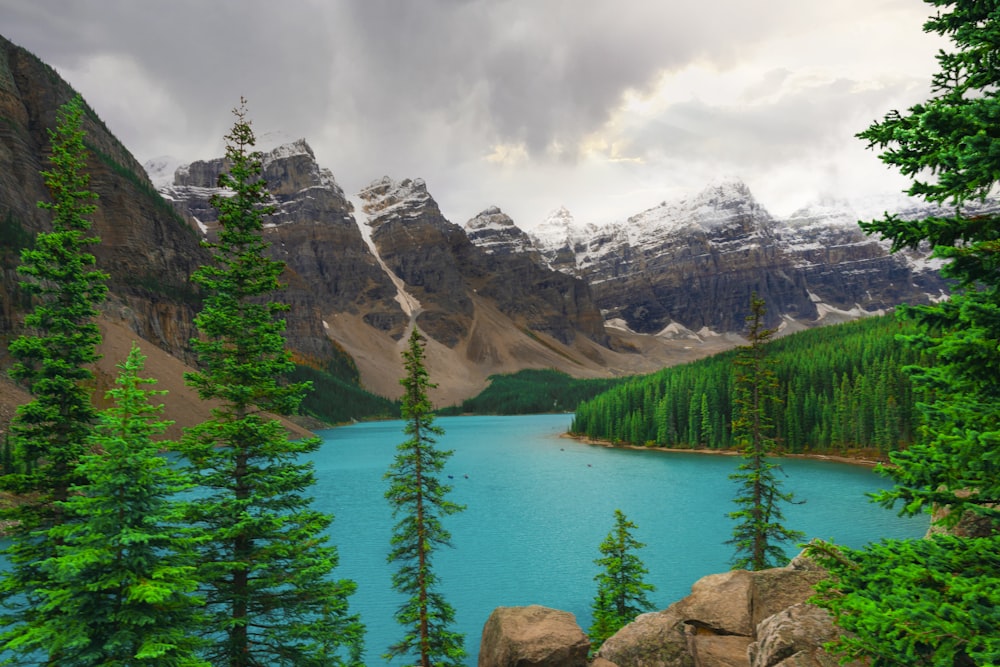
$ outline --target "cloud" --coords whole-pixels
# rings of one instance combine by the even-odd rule
[[[219,154],[232,109],[244,95],[261,143],[305,137],[349,192],[380,176],[424,177],[445,212],[460,222],[491,203],[501,203],[531,224],[560,204],[585,206],[579,217],[625,215],[714,170],[780,175],[788,164],[825,173],[849,173],[848,161],[857,160],[852,135],[896,104],[905,106],[921,96],[938,45],[919,32],[926,10],[911,0],[846,0],[830,3],[773,0],[765,5],[736,0],[705,0],[695,3],[636,0],[440,0],[238,1],[175,0],[157,5],[129,0],[0,0],[0,32],[56,67],[82,93],[140,160],[168,153],[187,160]]]

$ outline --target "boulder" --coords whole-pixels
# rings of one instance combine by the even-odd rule
[[[738,570],[703,577],[692,586],[691,594],[663,611],[640,616],[606,641],[596,655],[621,667],[750,667],[752,658],[754,667],[831,666],[836,662],[822,650],[822,644],[836,637],[837,630],[824,611],[804,603],[813,594],[813,585],[825,575],[824,570],[804,556],[798,556],[788,566],[753,572]]]
[[[787,567],[763,570],[752,573],[753,583],[751,590],[749,611],[752,627],[756,628],[765,619],[791,606],[806,601],[813,593],[813,587],[826,575],[824,571],[806,558],[799,558]]]
[[[590,645],[587,637],[577,623],[573,614],[536,605],[524,607],[500,607],[494,610],[485,624],[482,636],[478,663],[479,667],[586,667]]]
[[[823,650],[822,645],[839,637],[839,631],[826,611],[810,604],[800,603],[791,606],[765,619],[757,628],[757,641],[749,646],[750,667],[835,667],[839,664],[837,658]],[[861,665],[857,661],[849,665]]]
[[[597,654],[597,658],[609,661],[620,667],[638,666],[647,667],[695,667],[694,659],[689,651],[684,619],[674,604],[664,611],[642,614],[603,643]]]
[[[747,667],[748,661],[748,648],[752,640],[748,637],[732,635],[716,635],[702,631],[689,635],[689,649],[697,667]]]
[[[751,636],[754,628],[751,616],[751,605],[757,573],[741,570],[733,570],[725,573],[708,575],[697,581],[692,587],[691,594],[677,603],[678,611],[684,618],[685,622],[697,628],[705,628],[715,634]]]

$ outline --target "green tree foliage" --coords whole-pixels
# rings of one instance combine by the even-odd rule
[[[950,39],[952,47],[939,53],[932,98],[903,112],[893,111],[858,136],[881,151],[881,160],[912,179],[909,194],[951,207],[928,219],[904,220],[894,216],[861,224],[865,230],[891,240],[895,250],[927,243],[945,263],[942,273],[958,286],[949,301],[906,309],[905,314],[920,325],[908,342],[937,360],[913,369],[914,382],[925,390],[928,399],[920,406],[926,438],[907,450],[892,454],[892,465],[884,470],[896,487],[880,494],[878,500],[909,515],[935,508],[950,510],[935,517],[935,522],[949,526],[963,518],[978,517],[980,528],[968,537],[940,536],[931,539],[887,543],[856,551],[823,545],[813,549],[830,569],[831,579],[816,602],[830,610],[840,626],[856,634],[837,643],[848,656],[872,656],[871,665],[1000,665],[1000,617],[997,594],[1000,589],[1000,388],[1000,225],[995,214],[970,213],[975,202],[992,192],[1000,176],[1000,99],[1000,5],[995,1],[931,0],[937,12],[924,25],[924,30]]]
[[[439,546],[450,546],[450,534],[441,523],[442,517],[461,511],[465,508],[446,499],[451,487],[440,482],[439,476],[452,452],[435,448],[436,437],[444,431],[433,424],[433,411],[426,392],[433,387],[425,367],[423,338],[414,327],[403,355],[406,376],[400,381],[404,388],[402,411],[406,425],[404,431],[409,438],[397,447],[397,454],[385,477],[391,483],[385,494],[398,521],[394,527],[388,562],[400,564],[392,579],[393,588],[408,597],[395,614],[396,621],[406,630],[403,639],[391,646],[385,657],[412,656],[416,664],[422,667],[463,665],[464,635],[450,630],[454,622],[454,611],[438,590],[438,578],[432,567],[432,555]]]
[[[88,444],[93,452],[82,457],[78,470],[85,482],[73,489],[74,493],[63,505],[66,515],[75,519],[50,528],[46,538],[57,542],[56,554],[40,564],[48,583],[37,592],[40,600],[31,625],[15,627],[8,637],[7,648],[18,653],[57,654],[60,667],[94,667],[112,665],[207,667],[208,663],[196,657],[199,601],[192,594],[197,589],[192,539],[179,525],[178,505],[173,495],[189,486],[158,452],[163,443],[153,442],[169,423],[155,420],[163,406],[149,404],[149,398],[161,392],[144,389],[141,385],[155,381],[139,378],[145,358],[135,346],[119,368],[118,386],[107,393],[114,404],[102,413]]]
[[[303,365],[297,365],[289,375],[289,379],[294,382],[308,382],[313,390],[304,396],[301,406],[301,412],[327,423],[335,424],[370,418],[399,418],[399,403],[371,393],[361,388],[357,382],[330,368],[322,370]]]
[[[647,593],[655,590],[654,586],[645,582],[643,576],[649,572],[635,552],[646,546],[634,538],[632,533],[637,526],[627,519],[621,509],[615,509],[615,526],[599,546],[601,556],[593,562],[602,569],[594,578],[598,585],[597,592],[592,603],[593,623],[589,630],[592,648],[596,650],[604,641],[633,620],[640,614],[654,609],[654,604],[647,598]]]
[[[887,541],[856,550],[824,543],[810,544],[810,555],[830,571],[832,576],[820,583],[815,603],[831,611],[837,624],[846,631],[834,645],[846,657],[869,660],[873,667],[921,666],[974,667],[1000,664],[1000,553],[995,539],[963,538],[938,533],[927,539]]]
[[[212,642],[206,654],[213,665],[243,667],[266,664],[291,666],[356,664],[360,661],[362,629],[357,617],[349,614],[347,599],[356,586],[350,581],[329,578],[338,561],[335,548],[325,544],[324,534],[333,519],[313,509],[306,491],[315,483],[312,464],[301,458],[319,448],[318,438],[292,441],[274,414],[288,414],[296,408],[307,386],[283,381],[293,365],[284,344],[284,320],[278,316],[288,307],[268,298],[278,287],[283,264],[267,259],[261,221],[270,211],[252,130],[243,104],[234,111],[236,121],[227,139],[226,161],[230,171],[221,175],[218,184],[230,192],[213,200],[221,226],[217,243],[211,244],[215,263],[201,267],[192,278],[206,290],[205,306],[195,321],[202,338],[191,341],[203,369],[185,377],[202,399],[215,401],[211,419],[186,431],[179,447],[204,495],[188,505],[187,519],[204,530],[208,539],[201,545],[199,576],[203,580]]]
[[[20,287],[33,297],[34,309],[25,316],[26,333],[13,341],[8,348],[15,361],[10,375],[28,388],[33,400],[18,408],[11,427],[13,446],[11,465],[2,478],[3,489],[22,495],[23,501],[4,513],[11,541],[5,552],[10,565],[3,571],[0,590],[7,611],[2,620],[9,627],[32,622],[41,600],[39,591],[47,586],[47,574],[38,565],[55,554],[56,542],[45,537],[45,531],[66,521],[64,506],[72,486],[79,481],[78,462],[86,450],[86,443],[95,415],[87,383],[94,377],[89,367],[96,359],[100,335],[96,321],[97,307],[106,296],[106,275],[95,267],[95,258],[85,248],[99,241],[89,233],[96,194],[89,190],[89,175],[84,172],[87,158],[83,128],[84,106],[78,96],[59,109],[56,129],[49,132],[52,146],[51,169],[42,173],[53,200],[38,205],[52,213],[52,231],[38,234],[32,246],[23,250],[18,270],[25,278]]]
[[[941,274],[957,282],[959,288],[949,301],[906,309],[905,313],[919,322],[920,330],[909,342],[936,355],[937,364],[913,370],[918,383],[932,390],[932,399],[923,411],[930,438],[925,443],[893,458],[899,469],[892,475],[901,485],[883,500],[901,499],[911,511],[935,503],[1000,518],[1000,393],[996,390],[1000,369],[1000,227],[995,214],[965,215],[964,206],[988,195],[1000,177],[1000,136],[995,127],[1000,108],[995,89],[1000,80],[1000,71],[995,61],[1000,53],[1000,9],[994,2],[936,1],[930,4],[950,9],[925,22],[925,30],[949,37],[957,50],[938,54],[940,70],[933,79],[936,95],[903,115],[893,111],[858,136],[882,150],[881,159],[914,179],[908,193],[933,202],[953,205],[953,211],[922,220],[903,220],[893,216],[861,224],[865,230],[891,240],[894,250],[930,243],[935,256],[947,260]]]
[[[773,340],[767,346],[778,382],[777,401],[763,408],[775,427],[774,438],[786,452],[844,452],[861,449],[885,453],[910,444],[918,437],[914,425],[917,397],[904,367],[924,360],[926,354],[904,345],[896,335],[916,331],[912,323],[901,323],[890,317],[875,317],[844,324],[809,330]],[[571,430],[575,433],[616,442],[673,447],[733,448],[732,436],[734,350],[688,364],[663,369],[651,375],[634,378],[578,406]]]
[[[623,379],[575,379],[564,373],[550,369],[527,369],[511,374],[490,375],[490,385],[477,396],[463,401],[461,406],[439,410],[437,414],[458,414],[465,413],[510,415],[547,413],[574,410],[582,402],[621,383]]]
[[[794,501],[791,493],[781,491],[776,473],[781,467],[765,457],[778,448],[772,434],[774,429],[767,406],[778,402],[776,394],[778,383],[767,348],[774,330],[764,328],[765,303],[754,293],[751,298],[751,313],[747,318],[747,337],[749,344],[740,348],[733,362],[735,367],[734,398],[735,413],[732,425],[733,444],[742,450],[742,462],[730,477],[738,482],[739,489],[735,502],[739,509],[728,515],[737,522],[732,539],[726,542],[735,546],[733,567],[760,570],[781,565],[787,558],[781,544],[802,539],[805,534],[784,527],[781,504]]]

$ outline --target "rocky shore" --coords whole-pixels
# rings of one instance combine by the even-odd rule
[[[822,647],[838,636],[839,631],[825,611],[808,603],[815,584],[825,576],[825,571],[801,554],[784,567],[754,572],[739,570],[705,576],[693,585],[691,594],[661,611],[643,614],[610,638],[588,659],[589,641],[571,613],[538,606],[497,608],[485,623],[480,648],[478,667],[644,667],[835,667],[839,661]]]

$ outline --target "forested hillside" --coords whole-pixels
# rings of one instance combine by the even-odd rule
[[[899,322],[891,315],[802,332],[772,341],[767,346],[778,376],[780,405],[772,409],[778,444],[788,452],[865,450],[890,451],[913,442],[915,394],[902,367],[919,361],[915,352],[906,348],[898,336],[910,332],[913,325]],[[731,445],[733,351],[681,366],[672,367],[632,380],[579,405],[571,429],[576,434],[618,442],[672,447],[727,448]]]
[[[472,398],[464,400],[460,405],[439,410],[437,414],[460,414],[464,413],[508,415],[549,413],[573,410],[582,402],[610,389],[625,380],[617,378],[595,379],[583,379],[573,378],[565,373],[551,369],[527,369],[511,374],[498,374],[490,377],[490,384],[483,392]]]

